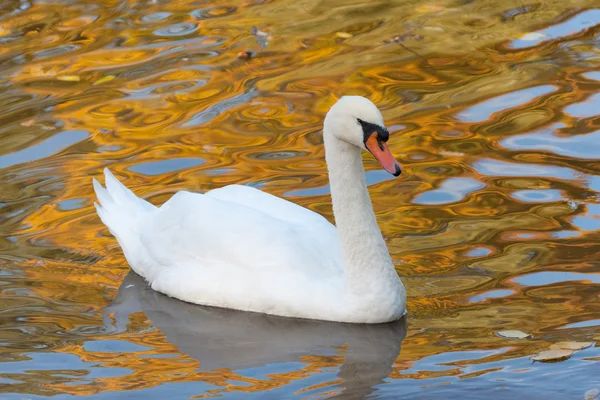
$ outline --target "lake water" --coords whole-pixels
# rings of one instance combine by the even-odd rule
[[[0,399],[76,398],[107,399],[190,398],[257,399],[577,399],[594,398],[600,387],[600,347],[593,345],[558,363],[533,363],[529,357],[565,340],[600,341],[600,7],[596,0],[414,1],[177,1],[3,0],[0,5]],[[321,130],[324,113],[343,94],[365,95],[381,108],[391,133],[389,145],[404,169],[399,179],[385,173],[371,156],[365,155],[365,168],[376,214],[396,267],[408,291],[408,316],[395,324],[368,326],[304,321],[201,307],[182,303],[153,292],[128,267],[116,241],[95,215],[91,182],[107,166],[137,194],[159,205],[180,189],[203,191],[234,183],[251,185],[307,207],[332,220]],[[510,340],[495,333],[512,328],[533,335],[530,339]]]

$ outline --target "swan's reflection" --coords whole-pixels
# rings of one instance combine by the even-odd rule
[[[374,391],[373,387],[382,383],[392,370],[392,366],[400,351],[400,345],[406,334],[406,323],[405,318],[393,323],[372,325],[337,323],[294,319],[194,305],[170,298],[150,289],[142,278],[131,271],[124,280],[114,301],[106,310],[105,316],[111,315],[110,325],[116,327],[118,331],[125,331],[131,313],[143,311],[155,327],[164,333],[169,341],[178,347],[180,351],[199,361],[201,370],[213,370],[219,368],[238,369],[264,366],[269,363],[296,362],[301,356],[314,355],[333,355],[338,351],[332,347],[346,344],[346,354],[338,374],[343,388],[340,398],[362,398]]]

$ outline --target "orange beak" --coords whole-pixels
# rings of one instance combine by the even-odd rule
[[[375,157],[386,171],[396,176],[400,175],[401,171],[401,167],[400,166],[391,153],[386,143],[379,138],[377,132],[373,132],[368,138],[365,142],[366,147]]]

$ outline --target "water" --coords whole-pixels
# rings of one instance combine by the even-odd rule
[[[600,347],[592,346],[557,364],[532,363],[528,357],[562,340],[600,341],[599,261],[600,193],[600,10],[595,0],[548,1],[525,4],[519,1],[273,2],[247,0],[230,2],[4,0],[0,5],[0,238],[1,322],[0,395],[3,399],[72,398],[222,398],[231,399],[410,398],[581,399],[599,386]],[[247,184],[286,198],[332,218],[320,128],[327,109],[344,93],[370,97],[382,110],[391,133],[390,148],[404,167],[402,177],[390,180],[371,156],[365,156],[367,179],[382,232],[409,293],[407,319],[391,325],[355,326],[293,320],[191,306],[150,291],[128,268],[116,242],[94,214],[91,181],[107,165],[139,195],[159,205],[179,189],[208,190],[232,183]],[[502,339],[494,332],[515,328],[534,335],[526,340]],[[237,57],[245,50],[256,52],[249,60]]]

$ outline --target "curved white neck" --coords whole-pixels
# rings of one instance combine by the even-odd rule
[[[394,288],[401,284],[394,267],[386,245],[376,220],[367,188],[365,174],[362,161],[361,149],[337,138],[328,132],[324,132],[324,141],[326,152],[326,159],[330,182],[333,210],[341,245],[348,286],[353,293],[358,294]]]

